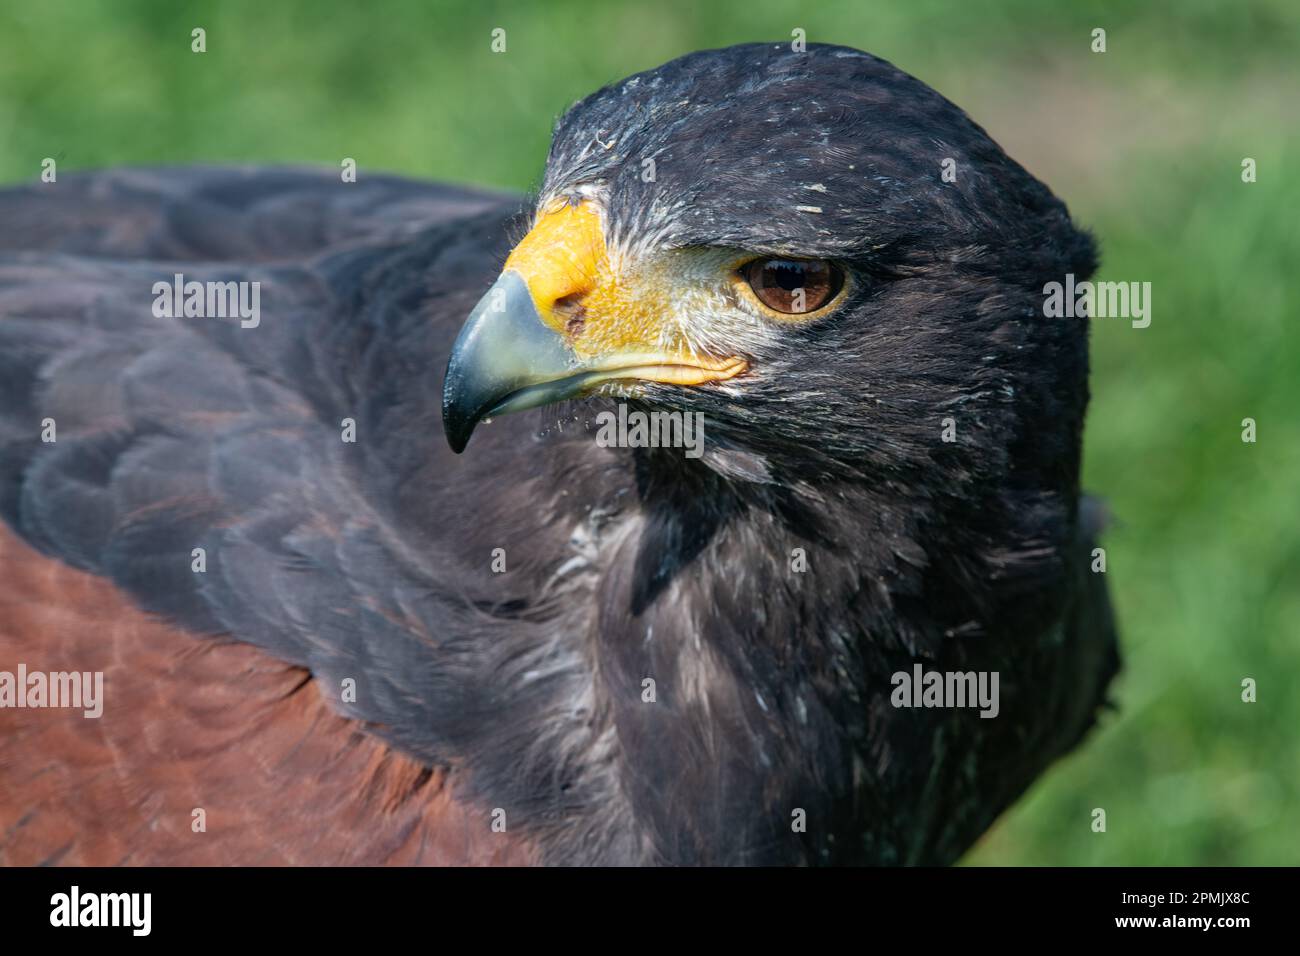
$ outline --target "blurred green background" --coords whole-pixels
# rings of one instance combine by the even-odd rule
[[[1115,712],[1082,749],[1040,780],[966,858],[972,864],[1300,864],[1300,315],[1296,294],[1300,241],[1300,9],[1294,0],[1117,4],[911,0],[902,3],[652,0],[634,2],[464,3],[77,2],[44,0],[0,9],[0,184],[37,178],[43,157],[56,157],[61,171],[118,164],[358,161],[360,168],[520,189],[537,184],[555,115],[601,85],[693,50],[751,40],[789,40],[796,26],[811,40],[852,45],[884,57],[959,103],[1016,158],[1053,188],[1103,243],[1103,279],[1152,282],[1152,325],[1139,331],[1121,319],[1096,322],[1093,399],[1087,443],[1085,484],[1108,499],[1120,522],[1105,541],[1127,657]],[[190,52],[190,30],[207,29],[207,53]],[[1240,701],[1244,677],[1258,680],[1258,703]],[[1094,27],[1107,30],[1107,53],[1089,51]],[[1242,183],[1242,158],[1258,161],[1258,182]],[[490,52],[490,32],[506,29],[507,53]],[[1094,806],[1107,810],[1107,833],[1089,828]],[[1245,417],[1259,423],[1256,444],[1240,440]]]

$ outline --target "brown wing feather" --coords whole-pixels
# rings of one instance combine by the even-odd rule
[[[247,645],[218,643],[178,632],[137,610],[107,582],[40,555],[0,525],[0,670],[103,671],[104,715],[88,720],[80,710],[0,708],[0,864],[159,865],[510,864],[533,862],[532,849],[513,835],[491,831],[491,808],[473,806],[456,797],[453,773],[421,767],[330,710],[303,669],[284,664]],[[206,832],[192,832],[193,809],[206,811]]]

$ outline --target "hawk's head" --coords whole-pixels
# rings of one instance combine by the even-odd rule
[[[752,44],[687,56],[605,88],[574,106],[557,124],[533,225],[464,326],[450,360],[444,395],[444,424],[453,449],[462,450],[477,422],[490,416],[593,393],[618,394],[656,407],[703,412],[708,463],[721,472],[742,455],[748,476],[815,480],[819,475],[901,477],[936,463],[1003,481],[1016,458],[1076,475],[1080,424],[1086,396],[1086,334],[1084,321],[1043,317],[1043,285],[1073,272],[1080,280],[1093,270],[1093,247],[1050,191],[1015,163],[964,113],[928,87],[877,58],[846,47]],[[939,441],[947,418],[957,441]]]

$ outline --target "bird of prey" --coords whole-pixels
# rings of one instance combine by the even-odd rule
[[[594,92],[560,117],[535,199],[362,174],[267,168],[108,169],[0,191],[0,671],[12,677],[0,713],[0,862],[12,864],[942,864],[956,860],[1010,803],[1093,725],[1118,661],[1104,578],[1090,567],[1100,510],[1079,492],[1080,445],[1087,395],[1087,319],[1044,317],[1044,283],[1093,272],[1095,247],[1055,197],[944,97],[879,58],[842,46],[753,44],[691,54]],[[598,437],[605,423],[658,413],[701,424],[699,447]],[[991,678],[994,707],[899,689],[930,675]],[[54,698],[58,674],[103,674],[102,715],[90,718]],[[49,678],[44,704],[15,706],[19,669]],[[229,289],[256,290],[257,313],[235,310]]]

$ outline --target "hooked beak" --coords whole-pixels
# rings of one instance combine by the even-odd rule
[[[445,434],[451,447],[457,454],[464,450],[476,425],[486,417],[543,405],[577,394],[580,375],[578,358],[555,332],[543,324],[524,281],[517,271],[505,271],[471,312],[452,349],[443,389],[443,418]]]
[[[445,437],[456,454],[464,450],[477,424],[488,417],[528,409],[587,394],[611,381],[647,381],[689,386],[731,378],[747,368],[744,358],[666,354],[646,345],[638,332],[611,339],[610,331],[620,332],[619,317],[588,313],[587,325],[605,329],[604,342],[617,341],[616,347],[585,348],[588,341],[566,332],[566,320],[557,304],[587,295],[608,276],[608,264],[597,213],[584,205],[563,207],[545,215],[508,258],[504,271],[471,312],[452,349],[442,392]]]

